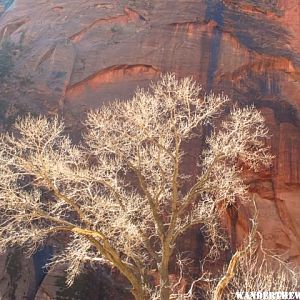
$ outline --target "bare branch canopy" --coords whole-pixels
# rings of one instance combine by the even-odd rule
[[[132,292],[136,299],[149,299],[158,293],[161,300],[174,299],[176,293],[169,278],[169,267],[178,238],[193,226],[199,225],[204,233],[211,250],[210,257],[216,257],[222,247],[224,238],[220,230],[219,219],[220,209],[238,201],[242,203],[248,199],[248,188],[241,175],[244,168],[249,168],[255,171],[269,167],[272,159],[266,144],[268,133],[263,116],[254,107],[232,108],[228,115],[223,112],[229,101],[227,96],[214,94],[202,95],[201,88],[191,78],[177,79],[171,74],[166,74],[148,90],[138,90],[130,101],[116,101],[95,111],[88,113],[81,145],[75,145],[64,131],[64,123],[57,118],[36,117],[28,116],[16,121],[14,133],[3,134],[0,139],[0,208],[1,214],[0,237],[0,250],[5,251],[8,247],[21,246],[32,252],[36,251],[49,237],[63,232],[69,234],[64,250],[54,255],[52,263],[68,263],[68,284],[72,283],[74,279],[82,270],[85,263],[92,262],[113,265],[127,278],[132,287]],[[185,146],[191,139],[205,139],[202,152],[198,153],[195,165],[200,172],[194,180],[182,165],[186,153]],[[159,274],[159,281],[154,287],[148,279],[153,270]],[[209,134],[204,135],[205,128],[209,128]]]

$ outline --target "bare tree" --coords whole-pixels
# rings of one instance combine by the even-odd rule
[[[247,294],[250,295],[254,292],[264,292],[279,293],[287,293],[296,291],[299,287],[299,280],[300,276],[299,269],[294,266],[291,262],[286,262],[277,254],[275,254],[267,250],[262,247],[262,241],[257,240],[254,244],[247,248],[245,252],[241,251],[236,253],[241,254],[237,260],[236,268],[233,272],[233,276],[224,292],[223,297],[218,299],[233,300],[237,298],[235,294],[239,293],[243,295]],[[281,296],[283,300],[287,296]]]
[[[217,282],[211,285],[211,292],[207,294],[209,299],[218,300],[232,300],[237,299],[237,293],[240,294],[240,298],[249,298],[253,292],[269,292],[274,293],[273,298],[288,298],[284,296],[276,296],[275,293],[287,293],[296,290],[299,286],[300,273],[298,268],[290,262],[283,260],[280,255],[264,248],[263,243],[263,236],[258,230],[258,218],[259,212],[257,209],[256,203],[253,196],[254,212],[253,217],[251,220],[251,229],[243,245],[234,254],[231,258],[227,266],[223,275],[220,279],[210,280],[210,282]]]
[[[53,257],[53,263],[68,262],[68,283],[70,284],[88,261],[114,265],[132,284],[132,293],[136,299],[148,299],[157,295],[163,300],[175,298],[176,291],[170,280],[169,266],[178,238],[194,225],[201,225],[211,250],[210,257],[216,257],[222,247],[224,238],[219,229],[219,211],[238,199],[242,202],[248,200],[247,185],[242,181],[241,173],[245,167],[255,171],[269,166],[272,158],[265,143],[268,133],[262,115],[253,107],[233,108],[223,122],[219,121],[224,106],[229,100],[226,96],[210,94],[206,96],[200,96],[200,87],[190,78],[178,80],[171,74],[162,77],[158,83],[152,85],[150,91],[138,90],[132,100],[112,103],[88,114],[83,146],[74,145],[68,136],[64,135],[64,124],[57,119],[48,120],[44,117],[35,118],[30,116],[17,121],[15,134],[3,134],[0,141],[0,207],[1,213],[0,250],[19,245],[35,252],[49,236],[65,232],[69,233],[65,250]],[[184,146],[189,140],[202,137],[204,127],[209,125],[212,129],[203,152],[199,154],[199,175],[194,182],[181,165],[185,155]],[[159,276],[159,282],[156,287],[151,284],[151,276],[154,272]]]

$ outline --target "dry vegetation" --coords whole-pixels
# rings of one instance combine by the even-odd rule
[[[208,257],[216,258],[224,246],[224,240],[219,227],[219,211],[228,205],[248,200],[247,186],[243,182],[241,175],[243,168],[249,168],[255,171],[269,166],[272,158],[265,143],[268,133],[262,115],[254,108],[233,108],[224,121],[215,128],[214,123],[220,116],[229,99],[225,96],[212,94],[200,98],[200,87],[188,77],[179,81],[172,75],[166,75],[148,91],[138,90],[131,101],[116,102],[88,114],[83,145],[74,145],[68,136],[64,135],[64,124],[56,118],[48,120],[44,117],[34,118],[29,116],[16,122],[14,134],[3,134],[0,141],[0,209],[1,213],[0,242],[1,252],[12,246],[26,247],[30,252],[36,251],[49,237],[63,232],[68,234],[68,245],[53,258],[53,263],[68,263],[68,284],[72,283],[77,274],[82,272],[84,264],[89,262],[114,265],[131,282],[132,292],[136,299],[185,299],[192,297],[192,291],[185,295],[179,295],[175,285],[170,282],[169,270],[170,260],[174,252],[177,239],[194,225],[201,225],[211,250]],[[180,165],[185,155],[183,144],[194,138],[200,138],[204,127],[209,125],[213,129],[206,142],[206,148],[199,156],[199,175],[189,190],[185,188],[192,180]],[[151,277],[153,273],[158,274],[159,281],[154,284]],[[243,260],[244,265],[250,260]]]
[[[250,220],[252,225],[249,234],[242,247],[235,252],[225,269],[222,277],[213,279],[211,277],[209,281],[211,288],[207,294],[207,298],[215,300],[237,300],[237,292],[249,298],[252,292],[295,292],[299,286],[299,269],[294,264],[284,261],[284,259],[275,253],[264,248],[263,243],[263,236],[258,230],[258,217],[259,213],[253,197],[254,211],[253,218]],[[273,296],[274,299],[282,299],[278,297]]]

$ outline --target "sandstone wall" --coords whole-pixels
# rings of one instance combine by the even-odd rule
[[[263,111],[272,134],[272,150],[276,157],[273,168],[270,173],[249,176],[252,192],[256,194],[260,211],[259,226],[269,248],[281,251],[287,259],[300,263],[300,92],[300,1],[296,0],[148,0],[143,1],[135,0],[90,1],[74,0],[16,0],[13,6],[0,17],[0,39],[9,38],[16,43],[21,43],[22,47],[16,57],[14,69],[21,78],[30,78],[30,83],[25,91],[17,84],[1,95],[1,124],[11,120],[16,114],[25,110],[49,114],[61,114],[71,129],[78,128],[86,110],[97,107],[112,99],[130,97],[137,86],[147,86],[150,80],[156,80],[161,72],[174,72],[180,76],[191,75],[201,83],[205,90],[223,91],[240,104],[254,104]],[[247,229],[247,209],[235,217],[232,237],[238,243]]]

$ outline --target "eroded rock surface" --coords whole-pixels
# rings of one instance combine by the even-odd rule
[[[14,115],[9,113],[9,109],[26,110],[48,114],[61,113],[71,128],[78,128],[86,110],[97,107],[112,99],[130,97],[137,86],[147,86],[150,80],[156,80],[161,72],[174,72],[180,76],[191,75],[203,84],[205,90],[223,91],[240,104],[254,104],[262,110],[272,133],[271,146],[276,157],[273,168],[269,173],[249,176],[252,191],[256,196],[260,212],[259,227],[269,248],[280,250],[288,260],[300,263],[300,84],[300,2],[296,0],[179,0],[148,0],[144,1],[128,0],[101,1],[63,0],[17,0],[11,9],[5,12],[0,19],[0,39],[9,38],[16,43],[22,42],[21,54],[16,57],[14,71],[24,78],[29,77],[32,83],[23,94],[18,88],[9,98],[3,99],[1,117],[5,120]],[[238,243],[247,229],[247,209],[228,221],[234,243]],[[3,295],[3,299],[10,299]]]

